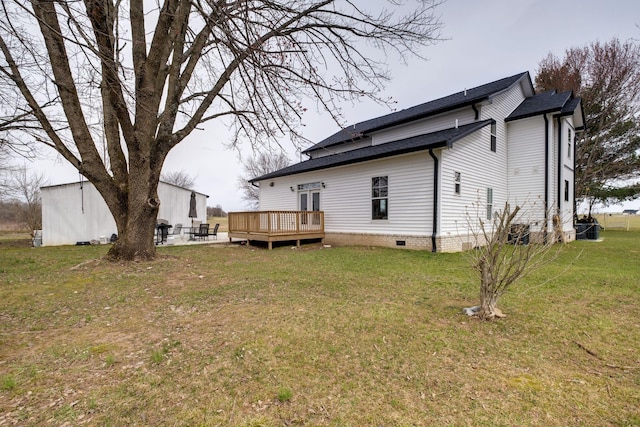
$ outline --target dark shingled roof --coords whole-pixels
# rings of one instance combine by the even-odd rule
[[[563,114],[572,114],[577,106],[580,100],[572,97],[572,91],[557,93],[553,90],[526,98],[504,121],[509,121],[531,117],[538,115],[559,111]]]
[[[493,122],[493,120],[486,120],[461,126],[412,137],[394,142],[371,146],[340,153],[314,158],[253,179],[249,182],[253,182],[333,167],[361,162],[435,148],[450,146],[455,142]]]
[[[308,153],[312,151],[365,137],[367,133],[416,120],[474,104],[490,98],[506,90],[523,79],[528,79],[529,84],[532,88],[529,72],[524,72],[505,78],[425,103],[403,110],[355,124],[339,131],[308,149],[304,150],[303,153]]]

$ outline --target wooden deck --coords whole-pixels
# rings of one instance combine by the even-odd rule
[[[312,239],[324,239],[324,212],[320,211],[255,211],[253,212],[229,212],[228,217],[228,238],[246,239],[250,244],[252,240],[267,242],[268,248],[272,250],[272,241],[295,241],[298,247],[301,240]]]

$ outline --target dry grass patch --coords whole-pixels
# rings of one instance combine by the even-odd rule
[[[275,426],[292,425],[362,426],[377,425],[638,425],[640,400],[640,324],[638,320],[638,251],[625,236],[605,232],[602,244],[578,242],[568,246],[559,262],[529,278],[501,300],[508,319],[486,324],[462,315],[460,309],[476,302],[478,287],[463,255],[369,248],[326,248],[312,244],[296,250],[285,247],[271,251],[232,245],[163,247],[157,262],[119,265],[100,261],[106,247],[12,248],[0,252],[0,424],[199,425]]]

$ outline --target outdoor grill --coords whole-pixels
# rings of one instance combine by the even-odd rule
[[[167,240],[168,232],[169,228],[172,228],[172,225],[169,225],[167,220],[162,219],[158,219],[156,225],[156,245],[160,244],[164,244]]]

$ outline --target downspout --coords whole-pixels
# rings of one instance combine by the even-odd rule
[[[474,120],[475,118],[476,122],[479,118],[479,111],[477,107],[476,108],[476,104],[472,104],[471,106],[475,114]]]
[[[560,116],[558,116],[558,158],[557,195],[557,212],[559,216],[561,209],[561,204],[564,199],[565,198],[561,198],[562,194],[561,185],[563,182],[562,175],[563,177],[562,170],[563,161],[562,150],[562,120]]]
[[[439,162],[438,158],[434,154],[433,149],[429,148],[429,153],[434,161],[433,191],[433,199],[432,238],[431,236],[432,244],[432,252],[437,252],[437,240],[436,240],[438,228],[437,229],[438,221],[438,202],[439,204],[438,196],[438,192]]]
[[[544,244],[548,243],[547,242],[548,212],[549,208],[549,131],[548,126],[549,122],[546,114],[543,115],[545,127],[545,178],[544,183],[545,187],[544,192],[544,210],[545,208],[544,217],[545,222],[544,227]]]
[[[576,191],[576,152],[577,154],[576,148],[577,136],[574,131],[574,137],[572,143],[572,151],[573,149],[572,158],[572,164],[573,186],[573,200],[571,200],[572,206],[574,224],[577,219]]]

